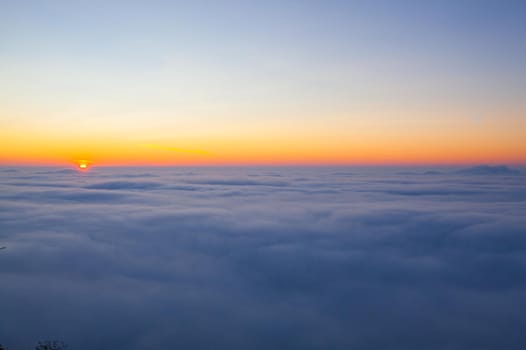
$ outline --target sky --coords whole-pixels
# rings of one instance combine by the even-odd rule
[[[522,350],[526,341],[526,215],[526,168],[479,167],[460,170],[452,168],[308,167],[191,167],[97,167],[82,173],[66,167],[1,167],[0,172],[0,246],[7,247],[0,251],[0,343],[8,349],[32,349],[38,341],[58,339],[74,350],[103,349],[332,349],[409,350],[434,349]]]
[[[526,24],[526,3],[522,1],[294,1],[20,1],[0,1],[0,164],[70,164],[82,159],[100,165],[344,164],[391,164],[526,163]]]

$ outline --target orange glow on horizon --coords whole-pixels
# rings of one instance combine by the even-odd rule
[[[193,154],[172,154],[168,152],[156,152],[149,150],[142,152],[133,152],[133,148],[108,151],[94,149],[89,154],[91,159],[95,159],[97,164],[104,166],[170,166],[179,165],[184,166],[277,165],[425,165],[483,164],[526,164],[526,158],[520,152],[512,153],[494,151],[479,152],[472,150],[466,149],[453,153],[421,148],[416,148],[409,150],[403,148],[397,149],[393,148],[388,150],[341,149],[329,150],[325,149],[289,150],[281,152],[272,150],[240,149],[209,156],[201,156]],[[25,154],[18,156],[0,157],[0,164],[41,165],[58,165],[71,164],[69,154],[62,154],[59,152],[51,154],[37,154],[33,155]],[[92,162],[81,162],[75,161],[78,170],[88,170],[91,166]]]
[[[339,133],[320,130],[292,134],[275,130],[227,135],[199,135],[191,138],[151,139],[136,137],[137,141],[115,136],[92,134],[89,140],[78,135],[55,135],[42,132],[8,133],[0,131],[0,165],[55,165],[74,164],[80,170],[88,170],[95,163],[100,166],[209,166],[272,165],[445,165],[468,164],[526,164],[526,145],[523,141],[522,129],[520,123],[511,132],[494,133],[488,129],[483,132],[464,133],[449,129],[439,130],[434,133],[416,133],[396,134],[381,129],[343,130]]]
[[[154,152],[135,153],[131,152],[95,152],[96,150],[90,153],[91,159],[95,159],[98,166],[244,166],[270,165],[283,166],[289,165],[322,166],[334,165],[338,166],[353,165],[398,165],[402,166],[423,165],[497,164],[522,165],[526,164],[526,158],[520,154],[507,154],[499,152],[478,152],[466,150],[451,154],[422,149],[406,150],[393,150],[388,151],[375,150],[368,152],[345,150],[334,151],[320,150],[302,151],[298,150],[279,153],[270,151],[266,152],[254,150],[241,150],[234,152],[205,157],[192,154],[179,154],[175,155],[162,153],[158,154]],[[59,165],[71,164],[69,156],[56,154],[52,156],[40,155],[38,157],[0,158],[0,164],[39,165]],[[83,162],[75,161],[76,167],[81,171],[87,171],[92,166],[92,162]]]

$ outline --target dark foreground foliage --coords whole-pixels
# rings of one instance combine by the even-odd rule
[[[56,340],[48,340],[44,341],[39,341],[35,347],[35,350],[66,350],[67,346],[64,342]],[[8,348],[3,346],[4,345],[0,344],[0,350],[8,350]]]
[[[67,347],[67,345],[60,341],[54,340],[52,341],[44,341],[38,342],[37,347],[36,345],[35,350],[65,350]]]

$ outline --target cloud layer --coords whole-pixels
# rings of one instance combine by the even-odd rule
[[[61,339],[73,349],[162,348],[176,349],[523,349],[526,300],[526,175],[499,171],[492,175],[446,169],[320,168],[98,168],[85,173],[53,168],[4,168],[0,170],[0,246],[8,247],[0,252],[0,343],[12,349],[29,349],[42,339]]]

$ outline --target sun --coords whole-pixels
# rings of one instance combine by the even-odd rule
[[[89,167],[90,165],[90,161],[84,160],[79,160],[77,161],[76,161],[78,169],[82,171],[86,171]]]

